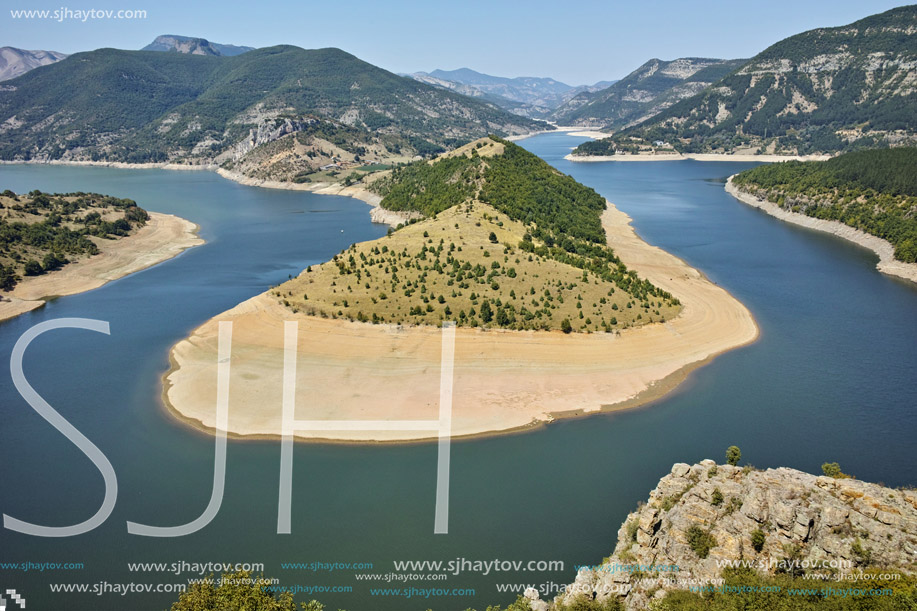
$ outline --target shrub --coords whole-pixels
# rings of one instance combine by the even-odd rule
[[[685,531],[686,538],[689,545],[699,558],[704,559],[709,555],[709,551],[718,544],[715,537],[709,531],[704,529],[697,525],[693,525]]]
[[[712,505],[717,506],[721,505],[723,503],[724,497],[722,493],[719,488],[715,488],[712,494],[711,503]]]
[[[764,532],[759,528],[754,530],[751,534],[751,541],[753,549],[757,552],[761,552],[764,546],[766,536]]]
[[[38,261],[30,260],[25,263],[24,269],[25,275],[30,276],[35,276],[43,274],[45,270]]]
[[[726,460],[729,465],[736,466],[741,459],[742,454],[739,447],[733,445],[728,448],[726,452]]]

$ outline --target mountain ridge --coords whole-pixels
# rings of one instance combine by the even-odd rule
[[[663,141],[683,153],[751,151],[786,154],[805,154],[914,143],[917,136],[917,5],[900,7],[838,27],[813,29],[778,41],[697,95],[679,102],[651,118],[622,131],[607,141],[604,152],[593,142],[591,154],[609,154],[623,146],[647,147],[650,142]]]

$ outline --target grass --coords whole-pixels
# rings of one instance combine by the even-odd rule
[[[574,332],[611,331],[668,319],[676,315],[681,307],[652,296],[642,303],[612,283],[580,268],[518,249],[527,227],[481,202],[457,205],[434,216],[404,227],[381,239],[354,245],[328,262],[311,268],[273,290],[272,295],[295,312],[326,317],[370,322],[436,326],[445,320],[455,320],[459,326],[560,330],[564,320],[569,320]]]

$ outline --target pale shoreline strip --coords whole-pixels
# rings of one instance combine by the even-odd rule
[[[563,158],[569,161],[586,163],[615,161],[620,162],[673,161],[693,160],[698,161],[722,161],[755,162],[767,163],[789,161],[821,161],[829,159],[831,155],[801,155],[753,154],[731,153],[665,154],[626,154],[603,156],[578,156],[571,153]]]
[[[611,334],[563,334],[559,332],[516,332],[460,328],[456,330],[453,433],[458,438],[528,430],[556,419],[639,406],[670,392],[694,369],[717,355],[755,341],[759,332],[752,315],[741,303],[678,258],[644,242],[632,229],[629,217],[610,204],[602,219],[610,243],[626,265],[681,300],[685,307],[676,319]],[[232,385],[229,431],[239,438],[276,438],[280,436],[284,321],[299,320],[299,344],[297,377],[298,417],[313,420],[421,420],[435,418],[439,393],[440,329],[369,324],[295,315],[265,292],[212,319],[170,350],[170,370],[164,376],[163,403],[174,416],[201,430],[211,431],[214,425],[217,322],[233,321]],[[429,432],[393,431],[297,431],[297,439],[327,442],[406,442],[431,440]]]
[[[42,306],[48,298],[71,295],[95,289],[105,284],[172,258],[187,249],[205,243],[197,234],[199,227],[188,220],[169,214],[150,212],[150,220],[133,234],[116,240],[98,241],[101,253],[68,265],[57,271],[40,276],[26,277],[4,296],[11,301],[0,301],[0,321],[14,317]]]
[[[212,171],[229,180],[248,186],[275,189],[314,192],[319,194],[338,195],[354,198],[371,206],[370,217],[372,222],[389,225],[394,227],[411,219],[410,215],[380,208],[381,197],[359,186],[347,186],[337,183],[324,182],[318,183],[299,183],[252,178],[243,174],[224,169],[216,165],[196,165],[165,163],[134,163],[99,161],[78,161],[56,160],[37,161],[31,160],[18,161],[0,160],[0,165],[56,165],[86,167],[107,167],[119,169],[157,169],[187,171]]]
[[[880,272],[908,280],[917,283],[917,264],[903,262],[894,258],[894,248],[892,244],[881,238],[864,232],[838,221],[818,219],[799,213],[786,210],[774,203],[741,190],[732,183],[734,175],[729,177],[725,186],[725,191],[741,202],[757,208],[776,218],[796,225],[831,234],[857,244],[874,252],[880,259],[876,267]]]

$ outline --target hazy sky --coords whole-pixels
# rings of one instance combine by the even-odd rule
[[[466,67],[501,76],[550,76],[573,85],[620,78],[650,58],[672,59],[685,56],[732,58],[749,57],[784,37],[815,27],[842,25],[902,4],[877,0],[767,0],[762,2],[707,0],[566,1],[466,0],[413,2],[394,0],[262,0],[242,3],[183,0],[58,0],[57,4],[40,0],[4,0],[0,22],[0,46],[53,50],[68,53],[104,47],[139,49],[161,33],[203,37],[216,42],[260,47],[284,43],[309,48],[336,46],[395,73]],[[91,19],[85,20],[13,19],[11,9],[146,10],[146,19]]]

